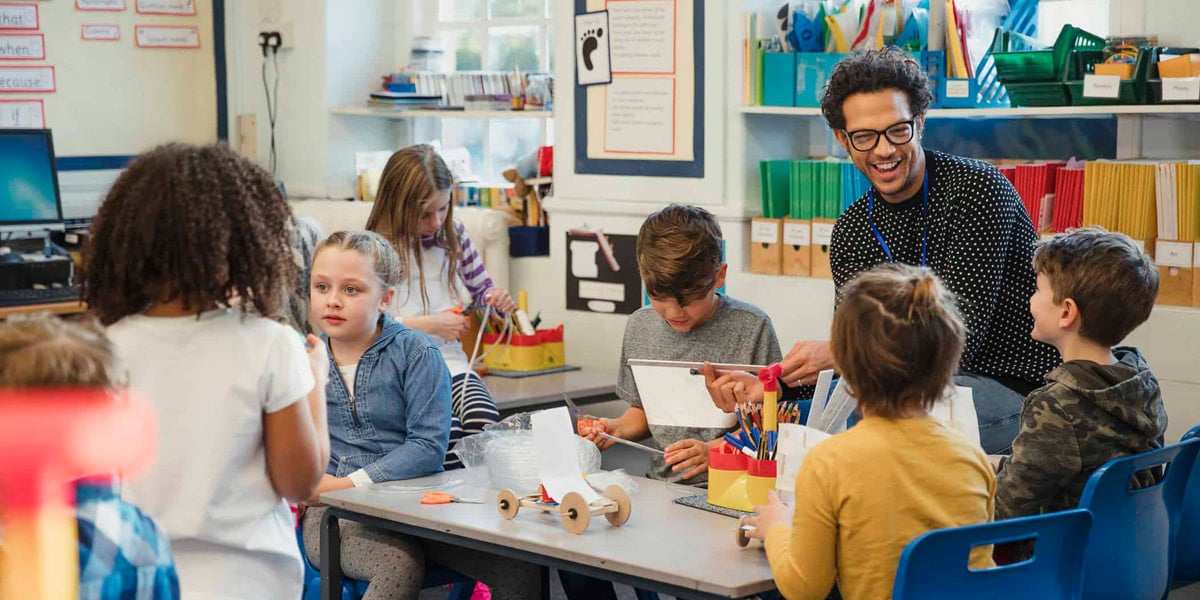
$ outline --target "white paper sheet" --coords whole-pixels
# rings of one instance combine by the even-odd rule
[[[785,502],[789,503],[795,492],[795,481],[800,467],[806,455],[811,448],[822,441],[829,439],[831,435],[813,428],[796,424],[785,423],[779,426],[779,437],[777,443],[777,473],[776,486]]]
[[[831,384],[834,372],[831,368],[820,372],[819,373],[808,416],[805,425],[812,427],[821,420],[825,408],[829,393],[829,388]]]
[[[951,428],[961,433],[973,444],[982,448],[981,443],[977,415],[973,399],[973,392],[971,388],[960,386],[953,386],[953,390],[948,390],[942,400],[935,404],[930,414]]]
[[[736,421],[736,415],[723,412],[714,405],[705,385],[703,376],[690,374],[688,369],[639,365],[631,365],[637,388],[650,425],[725,428],[732,427]]]
[[[585,482],[579,460],[577,444],[567,408],[564,406],[532,413],[531,418],[535,447],[538,454],[538,473],[541,484],[545,487],[547,494],[556,501],[560,501],[567,493],[578,492],[588,504],[600,499],[600,495]]]
[[[636,2],[616,2],[607,4],[612,32],[611,51],[612,71],[619,73],[650,73],[665,74],[675,72],[675,8],[673,0],[643,0]]]
[[[607,152],[670,154],[675,151],[675,80],[667,78],[627,78],[614,80],[606,89],[604,136],[604,145]]]
[[[610,64],[610,42],[611,36],[608,10],[575,15],[576,59],[576,69],[578,85],[585,85],[610,83],[612,79]]]

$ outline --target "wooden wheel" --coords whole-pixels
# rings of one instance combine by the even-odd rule
[[[520,501],[514,492],[509,489],[505,489],[498,494],[497,508],[500,513],[505,519],[510,520],[514,518],[518,513],[520,506]]]
[[[612,526],[619,527],[629,520],[631,512],[631,502],[629,497],[625,490],[617,485],[611,485],[602,492],[604,497],[615,502],[617,506],[617,511],[613,512],[609,512],[604,515]]]
[[[745,547],[749,545],[750,540],[747,536],[744,528],[746,517],[741,517],[738,521],[737,527],[735,531],[736,537],[736,542],[739,547]]]
[[[582,496],[576,492],[570,492],[563,497],[560,503],[560,516],[567,531],[574,534],[580,534],[587,529],[591,516],[590,508]]]

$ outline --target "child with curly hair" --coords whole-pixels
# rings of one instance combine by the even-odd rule
[[[287,500],[300,501],[311,496],[329,459],[324,392],[328,371],[325,346],[310,335],[308,358],[300,336],[280,321],[297,274],[289,243],[291,211],[268,173],[223,145],[198,146],[174,144],[161,146],[135,159],[115,182],[93,221],[91,243],[85,250],[85,299],[107,329],[131,388],[154,406],[161,430],[160,452],[144,477],[126,486],[127,496],[157,519],[171,539],[184,598],[294,598],[301,594],[303,570]]]

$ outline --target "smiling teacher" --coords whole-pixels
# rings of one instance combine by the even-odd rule
[[[1037,235],[1014,187],[997,169],[987,163],[924,149],[921,143],[925,114],[933,98],[926,75],[909,54],[887,49],[856,54],[841,61],[835,68],[822,100],[822,113],[842,147],[871,183],[871,189],[844,212],[833,229],[830,258],[838,299],[845,284],[859,274],[881,263],[894,262],[930,267],[955,295],[968,332],[956,383],[973,389],[983,448],[990,453],[1007,453],[1019,428],[1019,416],[1024,396],[1044,383],[1043,375],[1062,361],[1054,348],[1031,340],[1032,320],[1028,304],[1037,284],[1031,258]],[[834,367],[828,341],[799,341],[784,358],[784,382],[792,385],[813,383],[819,370]],[[755,384],[732,373],[710,380],[710,391],[719,406],[760,393]],[[790,395],[804,394],[794,388]]]

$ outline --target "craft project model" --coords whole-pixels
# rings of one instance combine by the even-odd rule
[[[519,496],[510,489],[503,490],[498,494],[497,506],[501,515],[508,520],[515,518],[521,507],[547,512],[558,512],[567,531],[574,534],[581,534],[587,529],[593,516],[603,515],[613,527],[619,527],[629,520],[631,509],[631,501],[624,489],[616,485],[611,485],[603,491],[602,498],[589,504],[584,499],[582,495],[576,492],[569,492],[557,503],[543,494]]]

